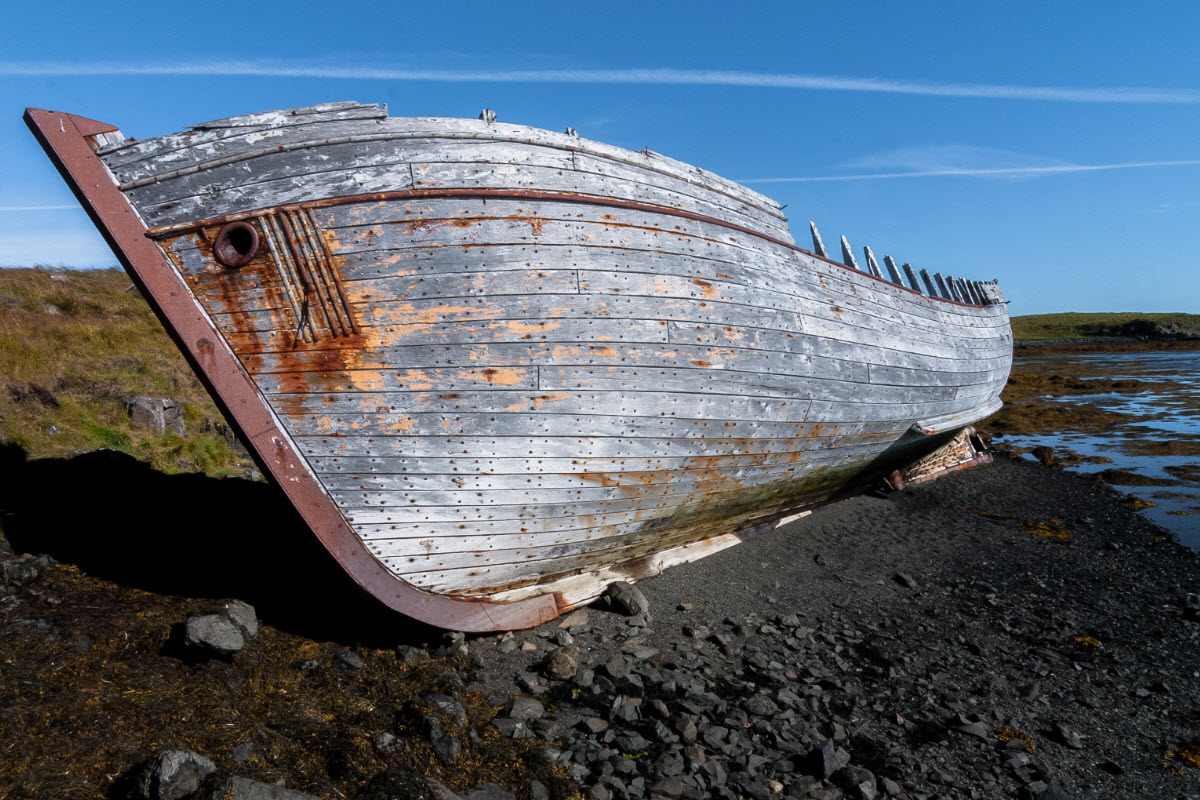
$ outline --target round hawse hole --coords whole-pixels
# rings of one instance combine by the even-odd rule
[[[218,233],[213,246],[213,252],[217,261],[228,268],[239,268],[249,263],[257,254],[259,247],[259,235],[255,227],[245,222],[240,221],[229,223],[223,226]]]

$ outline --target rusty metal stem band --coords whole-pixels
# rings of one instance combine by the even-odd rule
[[[533,190],[475,188],[470,189],[443,188],[439,189],[415,189],[344,196],[218,216],[202,220],[150,228],[146,234],[155,238],[170,234],[190,231],[234,221],[254,218],[268,211],[297,211],[359,203],[395,200],[453,197],[479,198],[528,199],[591,204],[668,215],[734,230],[811,257],[881,283],[921,297],[925,295],[910,288],[853,268],[800,247],[795,244],[735,223],[671,207],[582,193]],[[984,308],[940,296],[928,295],[929,299],[967,308]]]

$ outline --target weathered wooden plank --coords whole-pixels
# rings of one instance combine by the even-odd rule
[[[415,503],[392,500],[389,492],[387,502],[354,505],[344,502],[340,506],[362,538],[375,541],[416,536],[447,535],[484,535],[508,532],[572,530],[648,522],[675,512],[692,493],[682,489],[679,493],[580,500],[567,492],[562,502],[541,502],[541,492],[534,498],[523,498],[522,493],[512,494],[513,503],[472,503],[470,498],[480,499],[482,492],[439,493],[448,503],[433,503],[431,496]],[[851,444],[845,458],[831,452],[798,454],[796,480],[811,476],[819,477],[823,471],[839,464],[863,463],[881,448],[878,443]],[[767,509],[759,507],[753,513],[766,513]],[[767,476],[766,485],[776,482]],[[715,498],[711,505],[720,505]]]
[[[874,298],[860,297],[860,304],[849,305],[839,298],[818,297],[814,290],[792,284],[779,283],[779,289],[762,289],[722,280],[709,280],[629,272],[608,272],[596,270],[580,273],[580,292],[587,294],[621,294],[625,296],[684,298],[699,299],[776,310],[791,310],[818,318],[833,319],[877,331],[895,330],[898,324],[904,326],[906,332],[917,326],[925,327],[939,336],[946,335],[971,338],[990,337],[990,333],[973,326],[958,326],[949,330],[943,325],[933,325],[927,317],[883,307],[872,302]]]
[[[528,478],[544,475],[574,475],[587,472],[595,482],[602,482],[597,476],[608,476],[612,480],[652,481],[656,476],[696,470],[726,472],[748,469],[776,469],[807,463],[804,459],[837,447],[835,441],[845,434],[881,434],[884,441],[905,431],[910,423],[859,423],[813,425],[809,435],[798,441],[795,451],[696,457],[692,456],[582,458],[550,458],[504,457],[500,458],[393,456],[311,456],[308,463],[318,474],[350,480],[369,480],[376,476],[399,475],[418,480],[427,475],[486,476],[495,475]]]
[[[171,178],[157,178],[155,183],[129,191],[129,196],[138,198],[138,202],[152,205],[267,183],[289,177],[321,175],[337,181],[338,173],[385,167],[391,168],[398,174],[409,174],[409,165],[414,162],[497,163],[569,170],[573,168],[573,154],[542,147],[493,141],[410,140],[397,142],[379,141],[325,143],[318,140],[306,149],[290,151],[268,151],[252,160],[220,164]],[[125,181],[135,183],[139,179],[131,177]]]
[[[894,259],[889,255],[885,255],[884,260],[891,282],[900,286],[904,286],[899,269]]]
[[[438,436],[485,436],[489,435],[570,437],[581,436],[631,437],[664,437],[680,439],[740,436],[768,439],[796,439],[812,433],[813,427],[802,422],[705,419],[591,414],[483,412],[433,413],[375,413],[365,410],[356,413],[304,414],[282,414],[290,432],[298,436],[337,436],[356,437],[393,435],[409,437]],[[952,399],[958,386],[941,396],[934,399]]]
[[[565,488],[528,487],[513,489],[490,488],[481,490],[466,488],[447,490],[439,489],[383,490],[339,489],[330,491],[330,495],[339,506],[360,520],[359,509],[378,509],[387,514],[392,509],[418,508],[491,507],[540,505],[551,506],[620,502],[655,508],[682,506],[689,502],[698,502],[717,493],[743,491],[785,480],[800,480],[812,469],[806,465],[795,467],[792,475],[784,477],[775,473],[693,481],[683,474],[675,481],[654,484],[596,485]],[[650,505],[638,505],[643,499]]]
[[[871,383],[898,386],[949,386],[963,384],[972,384],[1004,382],[1007,378],[1009,371],[1008,366],[990,370],[969,369],[945,371],[869,365],[869,379]]]
[[[918,293],[922,293],[922,289],[917,275],[910,263],[905,262],[902,267],[911,289]]]
[[[531,270],[496,273],[478,272],[406,277],[380,281],[351,283],[346,286],[346,298],[354,303],[485,296],[494,297],[535,293],[567,294],[579,292],[578,271],[567,269],[557,270]]]
[[[577,389],[604,390],[647,388],[674,391],[709,393],[743,393],[749,396],[787,397],[811,400],[837,400],[862,394],[863,390],[859,382],[826,378],[819,375],[797,376],[776,376],[769,373],[747,373],[724,370],[585,366],[539,367],[540,387],[544,390],[573,390]],[[869,392],[872,402],[901,404],[953,399],[953,387],[922,388],[919,393],[908,391],[903,387],[876,386]],[[840,369],[849,362],[826,364],[815,358],[811,363],[815,372],[830,367]]]
[[[870,341],[858,341],[805,334],[796,334],[767,329],[704,323],[671,322],[666,325],[670,341],[801,353],[838,359],[857,363],[951,372],[978,369],[997,369],[1007,365],[1010,360],[1007,356],[984,357],[980,356],[967,357],[955,348],[940,346],[925,348],[895,339],[880,342],[878,337],[869,336]]]
[[[416,161],[411,164],[415,188],[479,188],[532,190],[573,193],[608,198],[615,198],[676,209],[755,229],[762,227],[760,220],[679,191],[671,191],[644,184],[568,169],[480,162],[472,164],[441,163]]]
[[[322,482],[327,489],[334,492],[365,491],[377,492],[420,491],[430,490],[479,492],[553,489],[560,490],[601,486],[663,487],[669,485],[688,487],[690,491],[728,491],[749,479],[779,480],[800,470],[794,463],[770,466],[718,468],[645,472],[584,473],[494,474],[467,474],[457,473],[343,474],[323,475]]]
[[[483,391],[442,393],[434,392],[330,393],[279,396],[272,401],[278,412],[292,415],[358,413],[365,410],[375,413],[440,413],[470,412],[493,413],[548,412],[572,414],[610,414],[617,412],[625,416],[660,417],[679,417],[728,421],[776,421],[803,422],[806,417],[807,402],[787,399],[757,399],[734,395],[716,395],[684,394],[662,391],[560,392],[534,392],[517,390],[491,389]]]
[[[315,389],[332,392],[377,391],[426,391],[432,389],[449,392],[489,386],[531,389],[537,388],[537,368],[503,367],[461,367],[397,370],[360,370],[314,373],[276,373],[257,376],[256,383],[261,391],[267,394],[311,391]]]
[[[350,172],[318,173],[233,188],[217,194],[200,196],[154,205],[142,202],[137,193],[143,190],[133,189],[128,194],[149,227],[172,225],[189,221],[265,208],[326,198],[383,191],[403,190],[411,187],[413,181],[407,164],[366,168]]]
[[[829,258],[828,254],[815,222],[810,221],[810,231],[813,247],[813,252],[822,258]]]
[[[189,126],[192,130],[207,130],[225,128],[256,127],[277,127],[299,124],[306,121],[337,121],[351,119],[378,119],[387,117],[387,109],[376,104],[365,105],[352,101],[339,101],[305,107],[239,115],[214,120]]]
[[[852,361],[829,359],[804,353],[695,345],[609,344],[581,344],[522,342],[493,344],[400,345],[383,348],[303,351],[287,354],[261,354],[247,364],[252,373],[359,370],[418,369],[460,364],[494,367],[525,366],[557,367],[562,366],[625,366],[644,368],[694,369],[770,375],[828,378],[864,383],[870,383],[866,366]]]
[[[710,190],[700,178],[682,187],[678,178],[669,177],[642,167],[620,163],[607,158],[593,156],[576,152],[573,166],[578,172],[593,173],[617,180],[646,185],[677,194],[690,195],[716,208],[724,210],[728,216],[722,218],[766,233],[787,242],[793,241],[786,221],[749,203],[739,202],[729,197]]]
[[[414,341],[423,341],[428,344],[457,344],[475,342],[481,344],[529,341],[552,343],[604,343],[613,341],[651,343],[667,343],[667,323],[662,321],[628,320],[615,327],[593,319],[562,319],[545,321],[501,320],[486,322],[417,323],[367,328],[361,341],[324,340],[311,344],[297,345],[290,331],[273,331],[266,335],[230,333],[227,337],[235,352],[245,355],[294,352],[303,348],[307,358],[317,358],[317,351],[353,348],[384,348]],[[338,359],[336,354],[326,354],[325,358]]]
[[[251,130],[219,130],[195,131],[139,142],[104,155],[107,164],[117,172],[138,161],[150,162],[150,170],[155,172],[155,162],[169,164],[172,169],[182,165],[301,145],[307,142],[366,137],[399,141],[409,138],[506,142],[528,144],[591,155],[672,177],[683,183],[699,185],[782,219],[783,215],[777,202],[753,190],[702,169],[650,152],[637,153],[591,140],[523,126],[444,118],[390,118],[365,122],[315,122],[311,118],[302,125]]]
[[[790,452],[796,450],[795,444],[782,439],[726,438],[701,439],[578,437],[573,440],[560,437],[481,436],[475,437],[314,437],[296,437],[296,444],[306,456],[376,456],[504,458],[512,457],[539,458],[642,458],[687,456],[696,458]],[[910,424],[916,420],[960,410],[970,404],[952,401],[905,405],[897,412],[888,404],[862,404],[815,401],[813,405],[830,425],[840,422],[893,422]],[[813,439],[806,446],[816,449],[821,441]]]

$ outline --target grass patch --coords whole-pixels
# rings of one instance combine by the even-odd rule
[[[166,472],[199,471],[215,477],[248,473],[254,464],[234,451],[219,433],[226,421],[148,305],[122,270],[79,271],[35,268],[0,270],[0,440],[20,446],[31,458],[69,457],[77,452],[108,448],[131,454]],[[160,434],[131,422],[125,409],[126,398],[138,395],[173,398],[183,409],[188,435]]]

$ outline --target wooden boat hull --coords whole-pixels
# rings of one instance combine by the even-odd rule
[[[127,141],[111,126],[57,112],[27,111],[28,122],[265,468],[348,572],[382,602],[419,620],[461,630],[501,630],[535,625],[596,596],[610,580],[643,578],[671,564],[707,555],[914,461],[995,409],[1011,363],[1011,331],[998,287],[950,279],[936,298],[904,286],[889,260],[893,282],[796,247],[776,203],[741,186],[672,160],[528,128],[465,120],[394,119],[373,106],[335,105],[232,118],[145,142]]]

